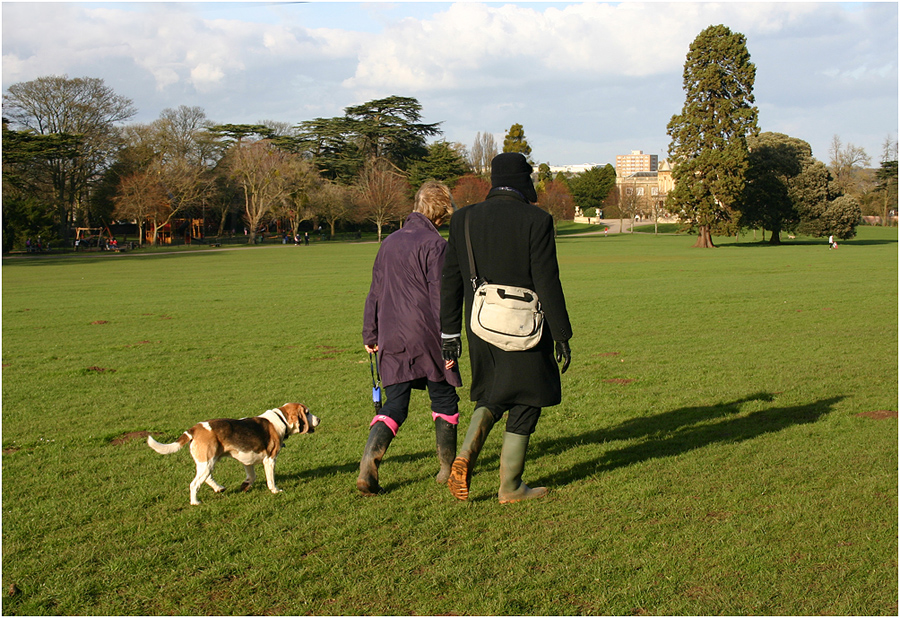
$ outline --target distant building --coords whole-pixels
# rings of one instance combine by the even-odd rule
[[[564,174],[565,176],[570,177],[576,174],[584,172],[599,166],[599,164],[591,163],[586,164],[569,165],[559,166],[548,165],[548,166],[553,177],[560,173]]]
[[[640,150],[634,150],[628,155],[617,155],[616,160],[616,172],[618,177],[625,177],[638,172],[656,172],[658,169],[658,155],[645,154]]]
[[[632,215],[636,215],[642,219],[665,215],[666,211],[665,204],[667,195],[674,187],[671,165],[665,160],[657,166],[655,155],[641,155],[644,159],[642,165],[653,166],[654,170],[642,170],[624,174],[617,165],[616,187],[618,191],[620,207]],[[632,157],[641,151],[634,151],[632,155],[624,155],[617,158],[617,163],[624,157]],[[631,160],[633,165],[639,165],[638,160]]]

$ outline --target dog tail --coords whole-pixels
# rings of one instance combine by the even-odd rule
[[[152,449],[161,454],[169,454],[177,452],[185,445],[191,441],[193,436],[186,432],[181,435],[177,441],[167,444],[162,444],[156,441],[152,436],[148,436],[147,443]]]

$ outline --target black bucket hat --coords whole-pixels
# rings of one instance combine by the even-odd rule
[[[493,158],[491,166],[491,178],[492,188],[509,187],[518,191],[531,203],[537,203],[537,195],[531,177],[533,169],[522,153],[507,152],[500,154]]]

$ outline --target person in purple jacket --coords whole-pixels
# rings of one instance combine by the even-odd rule
[[[400,230],[389,235],[383,242],[375,259],[370,290],[366,299],[364,314],[363,341],[367,353],[378,353],[384,395],[387,401],[373,419],[361,461],[357,487],[363,495],[370,496],[381,493],[378,471],[386,451],[408,414],[411,390],[427,388],[431,401],[440,470],[435,480],[446,485],[456,453],[459,397],[455,391],[462,383],[456,362],[443,360],[440,330],[441,276],[448,244],[436,229],[453,214],[455,207],[448,188],[437,181],[428,181],[416,192],[414,209]]]

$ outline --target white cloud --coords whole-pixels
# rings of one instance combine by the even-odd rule
[[[629,140],[632,148],[658,153],[667,148],[666,123],[682,107],[681,72],[690,43],[704,27],[721,23],[744,35],[757,71],[756,95],[762,130],[781,130],[811,142],[818,153],[835,132],[875,153],[885,134],[897,131],[897,3],[846,4],[794,2],[514,4],[344,3],[76,3],[8,2],[3,4],[3,86],[52,74],[101,77],[118,92],[133,99],[145,121],[156,117],[162,108],[197,104],[220,122],[254,122],[265,117],[290,122],[340,114],[346,106],[393,94],[419,98],[426,122],[443,122],[445,138],[470,143],[476,131],[489,131],[499,137],[514,122],[522,123],[539,160],[567,163],[610,160]]]

